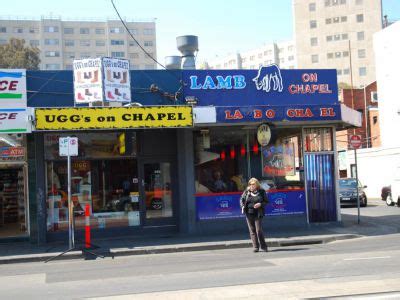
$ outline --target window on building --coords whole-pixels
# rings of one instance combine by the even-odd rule
[[[360,67],[359,70],[359,76],[366,76],[367,75],[367,71],[366,67]]]
[[[340,19],[339,17],[334,17],[333,19],[333,23],[339,23]]]
[[[325,23],[327,24],[331,24],[332,23],[332,19],[331,18],[327,18],[326,20],[325,18]]]
[[[339,4],[339,0],[332,0],[331,3],[332,6],[338,5]]]
[[[46,70],[60,70],[60,64],[46,64],[45,67]]]
[[[288,56],[288,61],[293,61],[294,60],[294,56],[290,55],[292,56]]]
[[[23,28],[21,27],[14,27],[13,30],[14,33],[19,33],[17,34],[23,33]]]
[[[110,28],[110,33],[117,33],[115,34],[123,33],[123,28],[119,27],[114,27]]]
[[[6,33],[7,32],[7,28],[5,27],[0,27],[0,33]]]
[[[65,52],[65,57],[68,59],[74,59],[75,57],[75,53],[73,52]]]
[[[130,53],[129,56],[131,59],[138,59],[139,57],[139,53]]]
[[[129,41],[129,46],[136,47],[134,46],[138,46],[137,42],[135,41]]]
[[[75,41],[73,40],[65,40],[64,43],[66,47],[75,46]]]
[[[45,57],[60,57],[60,52],[58,51],[46,51],[45,53]]]
[[[327,7],[331,5],[331,0],[325,0],[325,7]]]
[[[73,65],[71,64],[66,64],[65,67],[66,70],[73,70]]]
[[[95,44],[97,48],[98,47],[102,47],[105,46],[105,41],[103,40],[96,40]]]
[[[39,47],[40,43],[39,40],[30,40],[29,44],[30,44],[31,47]]]
[[[341,16],[341,22],[347,22],[347,16]]]
[[[314,2],[310,3],[309,4],[309,11],[315,11],[316,9],[316,3]]]
[[[343,51],[342,56],[344,57],[348,57],[349,55],[349,51]]]
[[[33,33],[32,34],[40,32],[39,31],[39,29],[35,27],[30,27],[29,29],[29,33]]]
[[[312,37],[310,40],[311,47],[312,46],[317,46],[318,44],[318,38],[316,37]]]
[[[341,5],[346,4],[346,0],[340,0],[340,3]]]
[[[356,20],[359,24],[360,23],[364,21],[364,17],[363,14],[357,14],[356,16]]]
[[[345,68],[344,70],[343,68],[343,74],[346,75],[350,74],[350,69],[349,68]]]
[[[105,34],[105,29],[101,28],[96,28],[95,30],[95,34]]]
[[[333,59],[333,53],[327,53],[327,59]]]
[[[284,58],[280,58],[279,60],[280,64],[282,64],[286,61],[285,60]]]
[[[311,62],[314,63],[318,63],[319,62],[319,58],[317,54],[313,55],[311,55]]]
[[[365,58],[366,56],[366,50],[364,49],[358,49],[358,58]]]
[[[132,28],[128,30],[130,31],[129,32],[133,35],[138,35],[139,31],[138,33],[138,29]]]
[[[64,28],[64,34],[74,34],[74,28]]]
[[[91,56],[89,52],[85,52],[81,53],[81,57],[80,55],[81,59],[90,58]]]
[[[91,45],[90,40],[80,40],[80,46],[85,47],[89,47]]]
[[[288,46],[288,51],[293,51],[294,47],[292,46]]]
[[[365,38],[364,33],[362,30],[361,32],[357,32],[357,39],[358,41],[366,39]]]
[[[342,53],[340,52],[335,52],[335,58],[340,58]]]
[[[57,26],[44,26],[44,32],[51,33],[59,32],[59,27]]]
[[[45,45],[59,45],[59,40],[57,39],[45,39]]]
[[[373,116],[373,123],[374,125],[377,124],[378,121],[378,117],[377,116]]]
[[[144,46],[147,47],[152,47],[153,45],[153,41],[144,41]]]
[[[326,36],[327,43],[328,42],[329,42],[333,40],[333,38],[330,34],[329,36]]]
[[[97,52],[95,55],[97,57],[105,57],[106,55],[106,53]]]
[[[143,34],[146,35],[154,35],[154,29],[150,28],[146,28],[144,29],[143,30]]]
[[[111,56],[117,58],[121,58],[125,57],[125,52],[119,51],[114,51],[116,52],[111,52]]]
[[[356,5],[362,5],[363,4],[363,0],[356,0]]]
[[[310,23],[310,28],[313,29],[313,28],[317,28],[317,21],[315,20],[311,20]]]
[[[80,28],[80,34],[89,34],[90,32],[89,28]]]
[[[262,58],[263,54],[261,53],[259,53],[258,56],[258,58]]]
[[[335,34],[333,37],[334,40],[336,41],[340,40],[340,34]]]
[[[111,45],[124,45],[124,41],[122,40],[111,40]]]
[[[255,57],[253,54],[251,57],[250,55],[250,61],[254,61]]]
[[[341,35],[342,40],[347,40],[348,39],[348,35],[349,34],[345,33]]]
[[[342,70],[341,69],[337,69],[337,75],[341,76],[342,74]]]

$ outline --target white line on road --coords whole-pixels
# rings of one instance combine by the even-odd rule
[[[361,260],[381,259],[384,259],[391,258],[391,256],[381,256],[379,257],[371,257],[355,258],[349,258],[343,260],[345,261]]]

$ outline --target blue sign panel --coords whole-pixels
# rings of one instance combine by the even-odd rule
[[[239,200],[240,200],[241,193],[227,193],[225,194],[200,194],[196,196],[197,219],[200,220],[242,217]],[[305,194],[304,190],[289,190],[268,192],[269,202],[266,209],[266,216],[273,216],[284,215],[305,214],[306,212],[306,207]]]
[[[245,106],[239,107],[235,106],[227,107],[216,107],[217,122],[222,123],[235,123],[257,121],[255,122],[266,121],[274,122],[277,121],[305,121],[328,120],[341,120],[341,115],[340,104],[335,105],[302,105],[280,106]]]
[[[197,98],[197,106],[224,106],[287,105],[298,104],[317,105],[338,104],[338,97],[337,74],[335,69],[312,69],[280,70],[277,65],[271,65],[267,66],[263,66],[258,70],[182,70],[184,85],[184,96],[192,96]]]

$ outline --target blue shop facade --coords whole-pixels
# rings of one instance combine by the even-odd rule
[[[58,154],[58,138],[68,136],[79,137],[79,154],[72,159],[72,194],[77,239],[82,235],[85,223],[83,212],[85,206],[90,205],[92,233],[94,237],[161,234],[176,232],[184,234],[227,233],[247,229],[239,208],[239,198],[249,178],[257,177],[269,194],[270,202],[267,208],[265,226],[270,228],[306,226],[311,223],[340,221],[340,207],[337,195],[337,164],[335,136],[336,129],[358,126],[360,114],[339,103],[336,70],[282,70],[274,65],[254,70],[167,70],[131,71],[130,75],[133,106],[110,105],[103,107],[74,106],[72,71],[27,71],[27,91],[28,107],[34,108],[33,132],[26,135],[29,220],[28,235],[33,242],[44,243],[56,239],[66,239],[68,231],[66,201],[66,158]],[[98,124],[98,120],[114,121],[120,117],[123,121],[108,125]]]

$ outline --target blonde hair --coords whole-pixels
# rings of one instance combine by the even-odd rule
[[[248,186],[249,186],[254,183],[257,187],[257,189],[260,189],[261,186],[259,181],[257,181],[259,180],[255,178],[251,178],[248,182]]]

